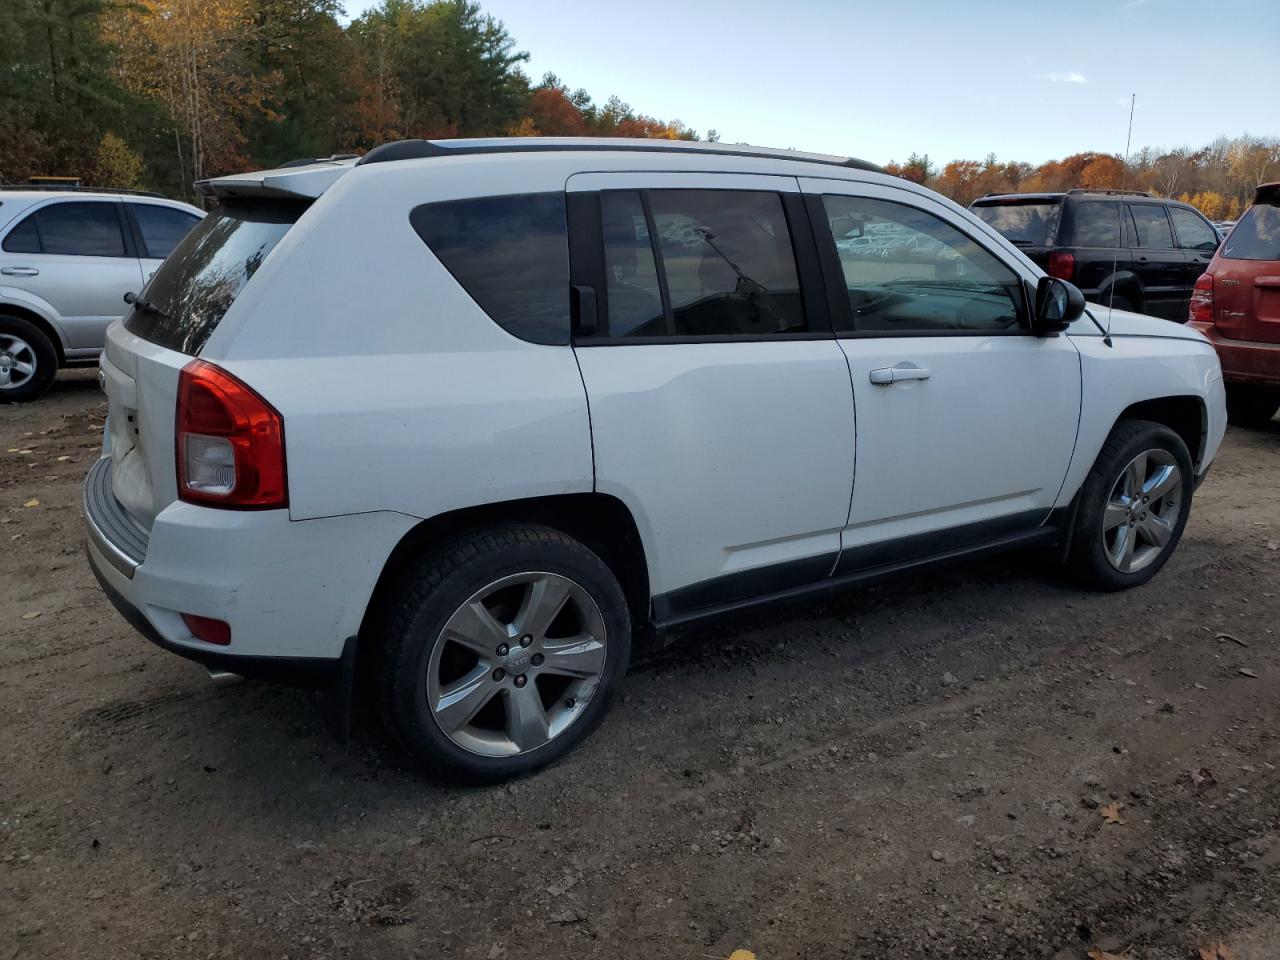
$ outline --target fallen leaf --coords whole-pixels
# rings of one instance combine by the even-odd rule
[[[25,621],[33,620],[41,616],[41,611],[29,611],[21,614],[21,619]]]
[[[1197,786],[1210,785],[1216,784],[1216,779],[1210,770],[1206,768],[1201,767],[1193,769],[1190,773],[1190,778],[1193,784]]]
[[[1112,803],[1099,808],[1099,812],[1106,824],[1115,824],[1122,825],[1126,822],[1121,818],[1120,813],[1122,805],[1118,803]]]
[[[1280,551],[1280,541],[1268,541],[1266,544],[1266,549],[1273,552]]]
[[[1216,638],[1219,642],[1229,641],[1233,642],[1243,647],[1248,647],[1248,643],[1229,633],[1217,633]]]
[[[1204,947],[1200,947],[1198,951],[1200,960],[1232,960],[1232,954],[1230,948],[1221,942]]]
[[[1239,668],[1238,673],[1243,676],[1256,679],[1258,676],[1256,672],[1248,668]]]
[[[756,956],[753,952],[743,949],[739,949],[733,951],[726,960],[756,960]]]
[[[68,455],[64,455],[56,458],[56,462],[62,463],[63,462],[67,462],[71,460],[71,457]]]
[[[32,498],[24,503],[23,506],[27,508],[32,508],[40,506],[40,500],[36,498]]]
[[[1089,950],[1086,955],[1090,960],[1131,960],[1127,951],[1120,954],[1115,954],[1107,952],[1098,947],[1094,947]]]

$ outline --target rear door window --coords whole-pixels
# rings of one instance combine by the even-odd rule
[[[136,308],[125,318],[126,329],[156,344],[188,354],[197,354],[250,279],[309,205],[300,201],[229,200],[223,203],[186,234],[148,283],[144,296],[153,309]]]
[[[134,216],[143,240],[143,258],[163,259],[169,255],[185,235],[198,223],[200,218],[181,210],[153,204],[130,203],[129,207]]]
[[[1101,247],[1110,248],[1133,245],[1132,227],[1125,222],[1126,214],[1124,206],[1118,202],[1104,201],[1081,201],[1072,205],[1071,210],[1069,235],[1062,245],[1077,247]]]
[[[49,255],[108,257],[123,257],[127,254],[118,208],[120,203],[113,201],[78,201],[47,204],[26,217],[5,239],[3,249],[7,252],[38,253]]]
[[[1129,204],[1136,225],[1139,245],[1145,248],[1170,249],[1174,246],[1169,220],[1164,206],[1156,204]]]
[[[1257,204],[1249,209],[1238,222],[1223,245],[1222,257],[1241,260],[1280,261],[1280,206],[1268,204]]]
[[[469,199],[422,205],[412,210],[409,223],[464,289],[488,315],[510,333],[525,340],[545,344],[568,344],[570,317],[568,247],[564,194],[546,193]]]
[[[1062,205],[1058,202],[1036,201],[1032,202],[1013,202],[973,206],[972,212],[993,227],[1015,245],[1030,247],[1047,247],[1053,245]]]

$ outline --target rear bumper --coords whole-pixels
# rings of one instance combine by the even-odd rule
[[[1255,383],[1280,385],[1280,344],[1230,339],[1222,336],[1215,325],[1191,321],[1190,325],[1203,334],[1213,345],[1218,353],[1225,380],[1230,383]]]
[[[112,602],[135,628],[164,648],[217,669],[311,685],[339,662],[348,638],[357,634],[384,563],[403,535],[417,522],[414,518],[383,512],[292,522],[286,511],[229,511],[176,502],[161,511],[141,544],[117,542],[112,522],[103,522],[115,503],[109,482],[103,487],[99,461],[86,480],[86,527],[89,562]],[[228,646],[211,645],[194,637],[182,621],[182,613],[222,620],[232,628]]]
[[[201,648],[175,643],[166,639],[137,607],[115,588],[103,573],[94,548],[87,549],[90,566],[105,594],[122,617],[142,635],[163,649],[206,666],[210,671],[225,671],[250,678],[307,688],[322,689],[330,687],[341,672],[342,659],[287,657],[245,656],[222,653],[212,647]]]

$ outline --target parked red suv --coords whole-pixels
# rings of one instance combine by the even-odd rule
[[[1258,186],[1253,205],[1239,220],[1195,284],[1188,321],[1207,336],[1217,348],[1226,381],[1228,414],[1233,424],[1258,426],[1270,421],[1280,407],[1280,182]]]

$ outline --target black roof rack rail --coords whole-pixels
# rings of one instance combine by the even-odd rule
[[[57,192],[79,192],[118,195],[152,197],[156,198],[167,199],[164,194],[156,192],[118,188],[106,188],[77,185],[45,184],[8,184],[0,183],[0,191]]]
[[[1121,189],[1101,188],[1072,188],[1066,192],[1073,195],[1087,194],[1154,197],[1154,194],[1147,191]]]
[[[374,148],[357,161],[357,165],[404,160],[501,153],[627,151],[779,159],[825,164],[879,173],[885,172],[881,167],[859,159],[776,149],[695,141],[644,140],[627,138],[562,138],[513,137],[478,140],[439,141],[415,139],[390,142]]]
[[[320,163],[335,162],[359,158],[358,154],[349,153],[347,154],[334,154],[327,157],[307,158],[299,158],[279,164],[275,169],[283,169],[309,165]]]

